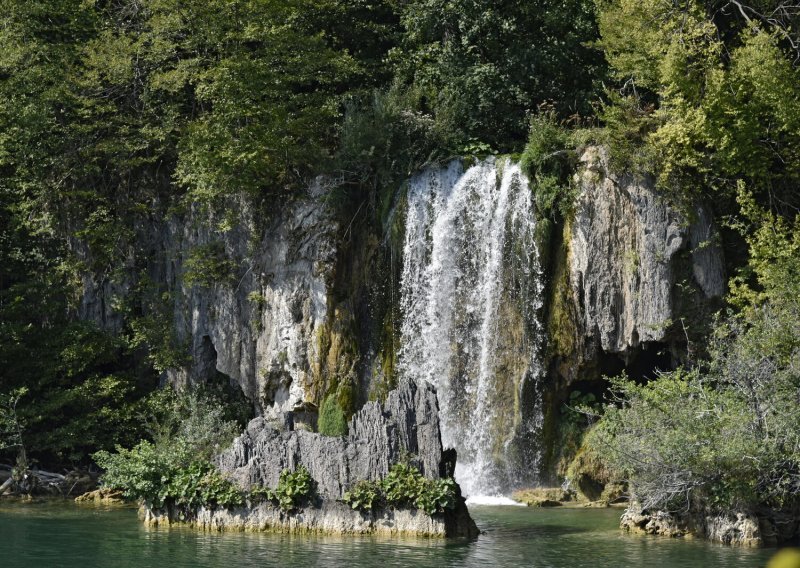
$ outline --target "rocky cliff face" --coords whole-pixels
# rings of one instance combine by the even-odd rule
[[[235,197],[222,215],[197,208],[178,214],[169,214],[136,228],[136,254],[132,254],[123,278],[99,280],[86,274],[80,315],[114,331],[122,330],[124,314],[117,307],[149,286],[156,291],[157,302],[140,301],[133,311],[149,317],[157,332],[167,336],[181,360],[165,365],[164,380],[180,386],[199,384],[221,374],[241,389],[268,423],[292,410],[296,422],[314,423],[317,407],[326,395],[334,393],[349,415],[370,398],[382,398],[396,379],[395,361],[400,345],[400,283],[405,215],[393,215],[388,229],[360,209],[342,221],[327,204],[325,183],[320,178],[305,194],[264,214],[248,197]],[[675,365],[687,351],[687,341],[715,306],[714,299],[725,291],[724,263],[710,211],[699,205],[688,213],[675,210],[656,192],[650,180],[614,173],[603,150],[591,146],[584,151],[575,180],[578,191],[573,214],[565,223],[546,256],[553,259],[543,275],[550,283],[544,302],[548,380],[544,381],[545,407],[558,408],[570,385],[626,370],[633,376],[646,376],[654,367]],[[512,331],[520,328],[508,317],[509,301],[501,306],[504,333],[509,334],[509,353],[528,350]],[[500,374],[514,372],[514,366],[503,359]],[[552,415],[544,425],[545,435],[555,428]],[[515,405],[535,398],[530,392]],[[542,467],[552,469],[546,458]]]
[[[226,208],[237,215],[217,215],[198,209],[138,228],[138,245],[148,251],[147,267],[137,273],[132,266],[122,284],[85,277],[81,316],[114,331],[122,327],[121,313],[111,307],[130,297],[134,282],[150,281],[161,293],[160,303],[143,307],[144,314],[164,317],[156,322],[172,326],[172,340],[184,356],[185,365],[167,370],[165,379],[178,386],[201,383],[220,372],[240,387],[261,414],[275,415],[302,408],[326,354],[319,340],[329,319],[329,286],[336,264],[335,238],[338,227],[323,198],[326,189],[319,180],[308,189],[308,194],[281,208],[268,219],[260,217],[252,201],[240,196]]]
[[[583,152],[575,181],[578,189],[573,215],[564,226],[560,264],[557,268],[550,320],[551,351],[559,374],[569,382],[585,378],[584,370],[602,371],[604,357],[613,356],[619,367],[630,367],[650,349],[650,362],[640,360],[639,370],[644,373],[657,363],[666,364],[685,346],[688,330],[713,304],[710,299],[721,296],[726,290],[725,263],[710,212],[700,204],[687,213],[673,207],[654,188],[652,180],[616,174],[610,169],[607,153],[598,147],[589,147]],[[673,349],[664,362],[655,351]]]
[[[690,356],[696,356],[702,338],[726,288],[725,261],[710,209],[698,203],[688,211],[676,209],[656,190],[652,179],[614,172],[605,149],[590,146],[581,153],[573,187],[578,188],[573,210],[552,240],[551,261],[547,271],[548,291],[545,302],[547,340],[546,357],[547,377],[543,394],[548,411],[544,425],[545,448],[543,475],[564,474],[570,455],[564,455],[557,442],[562,407],[570,391],[599,395],[607,385],[600,378],[626,372],[634,379],[652,378],[656,369],[672,369]]]

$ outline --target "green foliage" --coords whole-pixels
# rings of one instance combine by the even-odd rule
[[[800,177],[800,78],[795,65],[796,26],[777,18],[760,17],[758,8],[720,10],[719,3],[693,0],[674,5],[658,1],[598,0],[599,43],[627,96],[612,96],[603,111],[610,139],[628,156],[638,153],[648,155],[647,165],[657,170],[659,184],[676,198],[690,200],[709,190],[732,196],[741,180],[762,200],[769,194],[796,206],[796,187]],[[773,9],[766,3],[763,14]]]
[[[381,502],[383,495],[381,483],[364,480],[360,481],[348,491],[344,493],[342,501],[351,506],[352,510],[370,511]]]
[[[166,311],[157,308],[147,315],[129,318],[130,335],[127,339],[129,347],[135,348],[143,347],[147,349],[147,357],[155,370],[161,372],[179,368],[187,363],[189,358],[187,345],[179,343],[175,336],[172,321]]]
[[[443,131],[450,132],[460,141],[459,152],[485,144],[497,150],[510,150],[524,141],[526,120],[542,103],[553,102],[562,118],[577,113],[588,113],[596,79],[603,75],[603,61],[600,53],[586,45],[598,37],[591,2],[580,0],[561,2],[512,0],[499,4],[483,0],[416,0],[403,5],[402,20],[405,31],[402,43],[391,55],[397,66],[398,81],[415,87],[420,94],[415,109],[432,116]]]
[[[430,515],[441,513],[448,509],[454,508],[456,504],[457,488],[455,481],[451,478],[442,478],[434,480],[425,478],[416,467],[407,463],[401,462],[393,465],[385,478],[380,481],[368,481],[362,480],[345,493],[342,500],[356,510],[371,511],[380,503],[395,507],[420,509]]]
[[[440,478],[435,480],[427,480],[424,490],[420,493],[414,502],[415,506],[430,515],[437,513],[442,513],[446,509],[453,509],[456,504],[456,485],[454,479],[450,478]]]
[[[24,424],[20,419],[17,410],[18,401],[28,393],[27,389],[23,387],[15,390],[6,395],[0,395],[0,450],[15,449],[18,451],[18,460],[27,466],[27,460],[23,438]]]
[[[229,507],[240,505],[244,502],[244,497],[241,491],[232,483],[221,475],[210,463],[194,461],[188,468],[179,470],[169,481],[169,486],[165,488],[164,501],[170,500],[177,505],[193,510],[200,506],[214,506]]]
[[[281,509],[285,511],[290,511],[296,509],[303,501],[307,500],[313,496],[315,489],[315,483],[305,466],[301,465],[293,471],[286,469],[281,472],[278,484],[271,494],[271,499],[276,501]]]
[[[213,242],[208,244],[195,247],[190,253],[184,264],[183,282],[187,286],[213,287],[217,284],[228,284],[233,283],[237,266],[236,262],[227,256],[223,242]]]
[[[571,182],[571,177],[576,165],[574,140],[569,131],[558,124],[554,113],[537,115],[531,121],[528,141],[520,159],[520,165],[529,178],[537,209],[541,216],[554,219],[566,217],[571,209],[574,200],[575,192]]]
[[[425,478],[415,466],[401,462],[393,465],[388,474],[381,482],[385,495],[385,500],[389,505],[399,507],[412,507],[423,510],[428,514],[440,513],[447,509],[455,508],[456,501],[456,486],[453,478],[442,478],[434,480]]]
[[[798,288],[800,220],[791,225],[762,211],[762,225],[751,237],[750,266],[755,288],[740,280],[734,296],[742,310],[718,323],[709,349],[710,359],[704,367],[667,373],[642,386],[622,377],[611,382],[620,404],[606,406],[604,417],[588,438],[590,445],[607,458],[612,468],[630,479],[632,491],[647,507],[688,508],[710,504],[723,509],[738,509],[765,505],[779,508],[796,506],[800,489],[800,407],[794,403],[800,381],[797,364],[800,359],[800,292]]]
[[[318,432],[323,435],[328,436],[346,436],[348,431],[348,426],[344,411],[339,403],[336,393],[326,396],[320,408],[318,420]]]
[[[143,500],[156,508],[171,504],[179,505],[189,511],[199,505],[231,506],[241,503],[243,498],[239,491],[216,472],[209,460],[232,440],[239,428],[234,422],[224,420],[223,410],[216,401],[194,394],[177,395],[162,391],[150,398],[147,422],[153,441],[143,440],[129,450],[118,446],[116,452],[100,451],[92,456],[105,471],[102,481],[105,486],[122,490],[128,498]]]

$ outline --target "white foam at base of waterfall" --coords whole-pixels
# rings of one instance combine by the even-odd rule
[[[526,507],[525,504],[514,500],[508,497],[502,496],[478,495],[467,497],[466,502],[468,506],[472,505],[483,506],[517,506]]]

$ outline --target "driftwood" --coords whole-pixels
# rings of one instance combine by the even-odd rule
[[[96,486],[96,478],[85,472],[73,471],[66,474],[62,474],[38,469],[27,469],[19,473],[15,473],[15,468],[5,464],[0,464],[0,479],[9,476],[0,486],[0,496],[7,493],[22,494],[56,494],[64,496],[69,496],[78,485],[81,493]]]

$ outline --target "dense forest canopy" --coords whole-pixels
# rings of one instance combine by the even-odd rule
[[[144,263],[133,228],[198,207],[225,213],[230,196],[245,192],[268,214],[304,189],[310,178],[325,172],[341,182],[335,193],[342,204],[378,203],[408,175],[426,164],[459,155],[521,152],[541,210],[557,222],[569,213],[570,155],[577,145],[593,142],[607,145],[618,169],[656,176],[661,191],[678,205],[713,199],[717,215],[747,242],[751,252],[738,266],[728,313],[717,323],[722,339],[710,359],[664,379],[670,404],[714,390],[719,407],[734,408],[756,421],[772,418],[771,410],[752,409],[745,389],[728,378],[739,357],[765,357],[785,392],[798,388],[797,290],[785,288],[800,272],[797,214],[800,203],[800,10],[790,2],[667,0],[194,0],[0,0],[0,393],[3,397],[1,455],[11,460],[24,442],[29,457],[51,465],[87,463],[92,452],[131,444],[146,434],[138,417],[152,402],[159,373],[183,363],[185,355],[170,335],[162,289],[142,276],[119,309],[126,325],[112,333],[75,318],[83,279],[112,280]],[[721,500],[782,499],[798,487],[800,452],[796,436],[765,447],[771,473],[789,478],[778,497],[765,491],[771,477],[732,468]],[[605,423],[606,446],[641,439],[637,424],[658,425],[649,388],[622,382],[614,386],[627,402],[610,406]],[[770,434],[756,424],[753,430],[737,431],[720,461],[674,464],[708,494],[721,477],[718,466]],[[658,460],[642,470],[620,458],[614,463],[655,503],[672,504],[651,477],[665,464]],[[758,366],[756,388],[772,388]],[[775,418],[789,426],[797,417],[783,413]],[[654,447],[672,447],[670,438],[653,440]],[[753,487],[736,485],[742,478],[757,479]],[[657,460],[684,455],[661,452]]]

